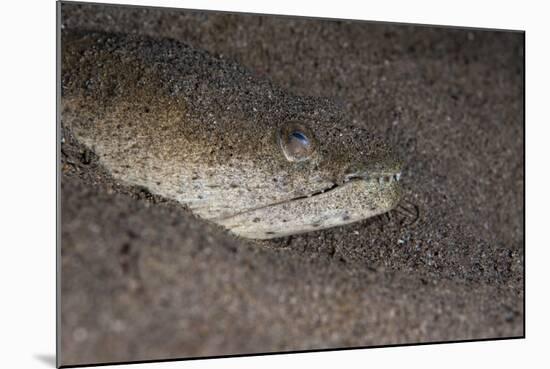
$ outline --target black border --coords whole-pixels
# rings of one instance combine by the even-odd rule
[[[56,347],[55,363],[56,367],[60,368],[61,346],[61,165],[61,113],[60,111],[61,93],[61,6],[62,2],[58,1],[56,4],[56,28],[55,32],[56,38],[56,151],[55,155],[56,159],[56,258],[55,262],[56,272]]]
[[[462,26],[368,20],[339,18],[300,16],[294,15],[212,10],[138,5],[57,0],[56,6],[56,162],[56,364],[56,368],[67,368],[90,367],[113,365],[138,364],[230,358],[292,354],[327,352],[396,347],[425,346],[430,345],[511,340],[526,339],[526,200],[526,92],[526,30],[472,27]],[[523,243],[523,334],[519,336],[457,340],[393,344],[304,350],[249,353],[175,358],[150,360],[120,361],[88,364],[60,365],[61,327],[61,311],[60,307],[61,293],[61,178],[60,172],[61,128],[60,100],[61,96],[61,4],[90,5],[95,5],[117,7],[140,8],[212,13],[265,16],[284,18],[296,18],[318,20],[345,21],[440,28],[466,30],[509,32],[523,34],[523,67],[522,71],[523,89],[523,164],[523,230],[524,234]]]
[[[526,338],[526,200],[526,130],[526,81],[526,33],[524,30],[523,35],[523,67],[522,71],[523,89],[523,156],[524,160],[523,167],[523,235],[523,284],[523,334],[522,338]]]

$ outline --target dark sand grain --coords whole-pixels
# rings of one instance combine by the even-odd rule
[[[69,131],[63,131],[62,159],[61,364],[68,364],[158,359],[389,344],[518,336],[523,335],[523,163],[523,34],[277,17],[224,15],[183,11],[63,4],[62,24],[65,29],[104,30],[173,38],[232,59],[294,93],[329,97],[343,103],[357,119],[355,123],[389,139],[406,163],[403,180],[406,199],[420,209],[420,218],[413,225],[401,225],[396,213],[389,221],[379,217],[348,226],[272,241],[255,242],[238,239],[212,224],[200,220],[177,204],[116,183],[100,168],[94,155],[76,143]]]

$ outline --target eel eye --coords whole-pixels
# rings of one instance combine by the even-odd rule
[[[279,131],[279,142],[282,150],[287,160],[293,162],[306,161],[314,152],[314,146],[315,146],[313,137],[305,126],[297,124],[287,124]]]

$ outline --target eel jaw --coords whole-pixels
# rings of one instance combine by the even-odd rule
[[[291,199],[238,213],[227,218],[214,220],[219,224],[227,228],[234,233],[242,237],[256,239],[270,239],[343,225],[355,222],[390,211],[397,205],[401,197],[399,181],[401,177],[401,172],[383,174],[378,176],[363,176],[351,175],[345,178],[340,184],[336,183],[331,186],[319,191]]]

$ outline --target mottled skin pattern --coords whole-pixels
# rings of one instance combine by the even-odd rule
[[[342,108],[331,101],[295,96],[279,89],[268,81],[257,78],[237,64],[173,40],[113,34],[63,32],[62,37],[62,126],[73,131],[78,140],[95,152],[103,166],[117,179],[129,185],[145,187],[149,191],[177,201],[189,207],[196,215],[215,222],[244,237],[261,239],[272,238],[350,223],[389,211],[398,203],[400,195],[396,174],[400,172],[400,165],[387,146],[373,136],[367,147],[356,145],[354,135],[369,135],[368,131],[357,128]],[[284,155],[278,139],[282,126],[297,122],[307,128],[314,144],[314,151],[306,161],[290,162]]]

